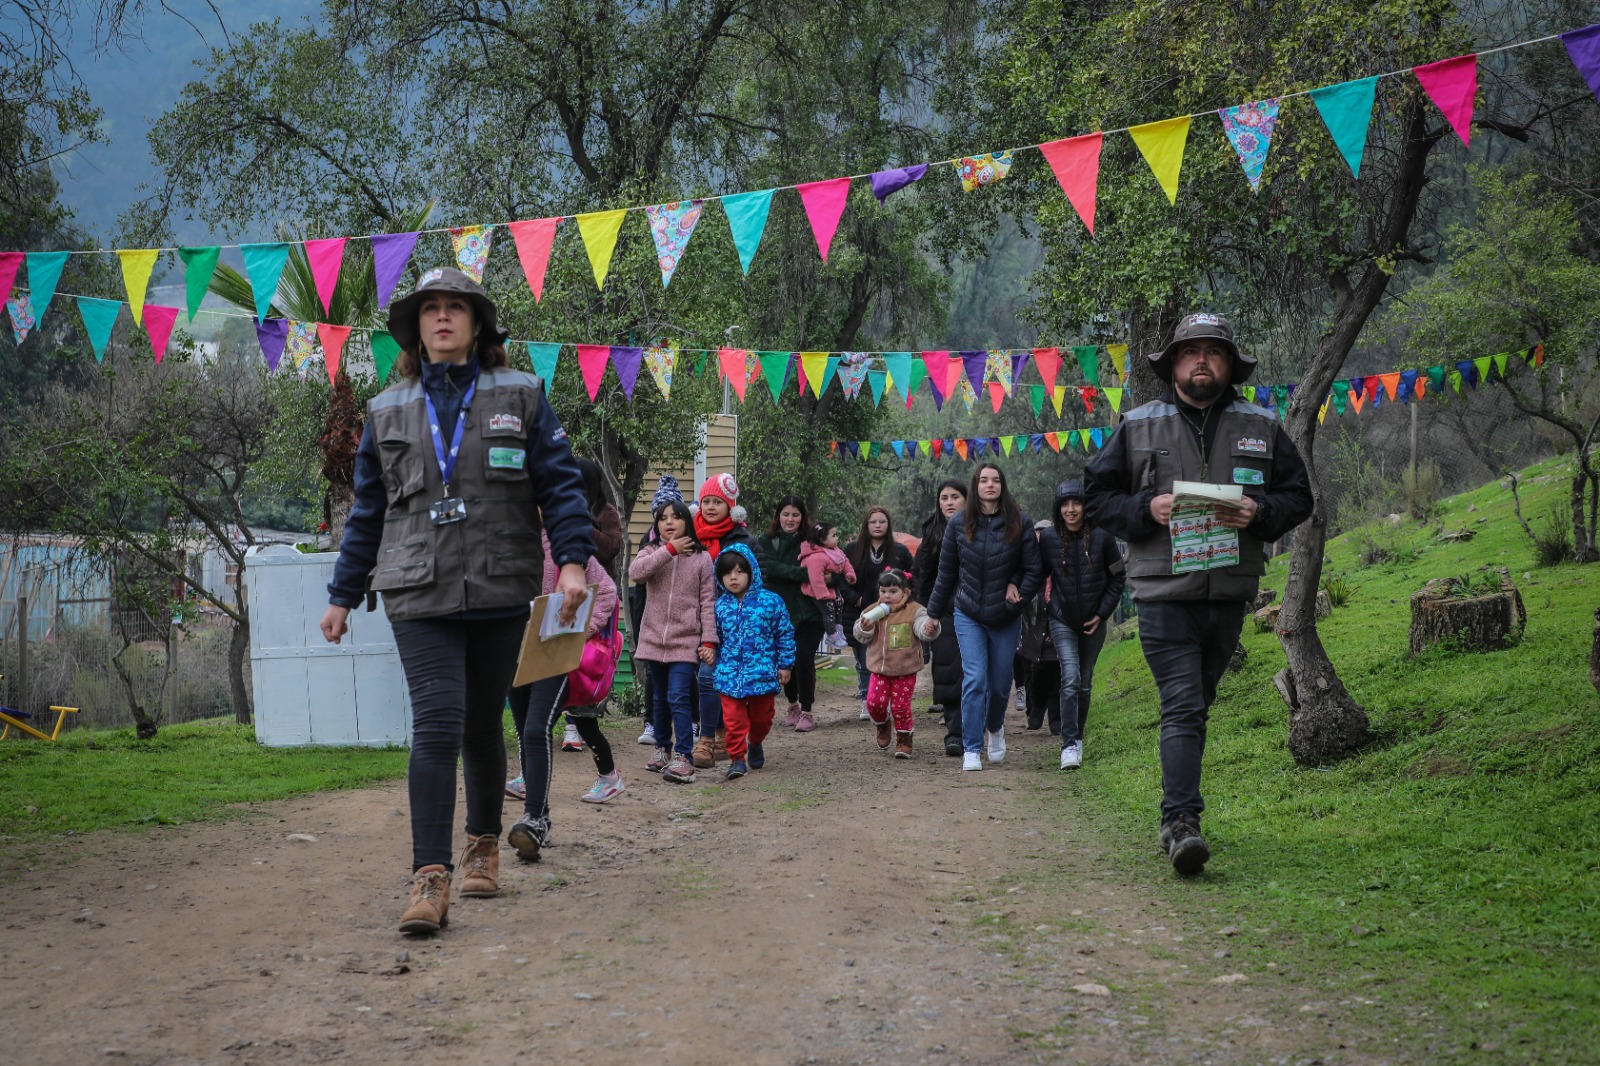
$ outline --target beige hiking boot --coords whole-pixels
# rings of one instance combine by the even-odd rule
[[[882,722],[876,723],[876,744],[881,749],[888,749],[894,736],[894,732],[890,720],[886,719]]]
[[[460,892],[461,897],[482,898],[497,896],[500,890],[498,882],[499,862],[499,836],[486,834],[479,836],[468,836],[466,845],[457,866],[457,871],[461,873]]]
[[[715,733],[711,754],[714,762],[727,758],[726,739],[726,730],[720,727]]]
[[[894,757],[898,759],[910,759],[913,755],[913,733],[909,731],[897,731]]]
[[[404,933],[417,934],[434,933],[447,924],[450,899],[451,874],[444,866],[436,864],[423,867],[414,874],[411,890],[410,904],[402,916],[400,931]]]
[[[703,735],[696,740],[691,753],[691,761],[696,768],[703,769],[708,769],[713,767],[715,763],[713,752],[714,742],[710,736]]]

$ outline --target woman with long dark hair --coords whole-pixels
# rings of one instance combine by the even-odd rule
[[[787,707],[785,724],[792,729],[807,733],[814,724],[813,712],[816,686],[815,653],[822,640],[824,621],[817,602],[801,590],[809,575],[799,560],[811,524],[805,501],[798,495],[790,494],[779,498],[768,531],[757,539],[766,556],[762,569],[765,586],[780,596],[786,606],[795,632],[796,658],[789,680],[783,686]]]
[[[963,666],[962,706],[963,770],[981,770],[985,742],[990,763],[999,763],[1005,758],[1004,718],[1011,686],[1013,658],[1019,644],[1022,609],[1042,583],[1038,544],[1029,518],[1021,512],[998,465],[984,462],[973,476],[966,508],[948,522],[942,547],[938,575],[928,608],[933,619],[953,618]]]
[[[933,710],[942,713],[945,729],[944,749],[947,756],[960,757],[963,753],[961,717],[962,666],[959,646],[952,626],[944,626],[936,639],[928,643],[931,670]],[[923,523],[921,545],[915,557],[913,569],[916,585],[916,599],[923,604],[929,603],[937,577],[943,540],[950,518],[961,511],[967,503],[967,484],[955,479],[948,479],[939,486],[933,511]]]
[[[1052,581],[1048,606],[1049,631],[1060,667],[1061,770],[1081,767],[1083,752],[1083,728],[1087,717],[1095,663],[1103,645],[1110,617],[1120,600],[1126,578],[1123,560],[1114,538],[1107,531],[1087,525],[1082,480],[1063,481],[1056,489],[1052,525],[1041,533],[1040,554]]]
[[[843,624],[854,654],[858,681],[857,696],[860,706],[858,718],[869,719],[865,704],[870,676],[865,659],[865,647],[853,637],[854,624],[863,610],[878,600],[878,575],[887,570],[910,572],[913,561],[910,551],[895,539],[891,515],[885,507],[875,505],[867,508],[857,539],[843,548],[855,573],[855,581],[841,586],[840,591],[844,606]]]

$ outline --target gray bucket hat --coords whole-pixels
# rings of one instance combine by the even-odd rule
[[[1160,379],[1170,382],[1172,378],[1172,357],[1184,342],[1206,339],[1219,341],[1230,354],[1233,366],[1230,384],[1238,384],[1248,379],[1257,365],[1257,360],[1241,352],[1234,341],[1232,327],[1226,318],[1218,314],[1202,312],[1188,315],[1179,321],[1171,341],[1161,352],[1148,357],[1153,370]]]
[[[402,349],[415,350],[419,343],[418,316],[422,300],[431,293],[452,293],[464,296],[471,302],[480,331],[477,339],[483,343],[504,343],[509,334],[497,326],[496,308],[481,285],[460,270],[452,267],[432,268],[423,274],[413,292],[390,305],[387,328]]]

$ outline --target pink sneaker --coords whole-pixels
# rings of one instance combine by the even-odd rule
[[[786,723],[791,728],[797,726],[802,712],[798,703],[790,703],[787,708]]]
[[[794,731],[805,733],[812,731],[815,727],[815,721],[813,715],[809,712],[802,712],[798,717],[794,725]]]

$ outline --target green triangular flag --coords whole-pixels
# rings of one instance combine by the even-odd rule
[[[1086,453],[1090,450],[1091,436],[1090,430],[1086,429],[1079,429],[1077,433],[1080,443]]]
[[[1045,395],[1045,386],[1038,384],[1030,386],[1029,391],[1030,402],[1035,418],[1042,417],[1042,412]]]
[[[780,401],[782,392],[786,383],[792,352],[758,352],[757,356],[761,366],[763,378],[768,385],[775,405]]]
[[[1072,347],[1081,370],[1088,384],[1094,387],[1099,388],[1098,363],[1098,347],[1094,345],[1080,345]]]
[[[874,370],[868,370],[868,381],[874,401],[874,407],[879,406],[884,392],[887,375],[886,371]]]
[[[1340,153],[1350,167],[1354,176],[1358,178],[1375,97],[1375,91],[1379,76],[1372,76],[1367,78],[1314,89],[1310,93]]]
[[[121,302],[80,296],[75,299],[89,339],[98,362],[102,362],[112,331],[114,324],[122,306]]]
[[[1124,388],[1114,388],[1108,387],[1103,390],[1105,396],[1108,400],[1114,412],[1119,413],[1124,392]]]
[[[188,320],[192,322],[207,291],[217,265],[220,250],[218,246],[180,247],[177,252],[185,267],[185,279]],[[379,374],[380,383],[385,375]]]
[[[908,408],[912,396],[927,377],[927,369],[922,359],[912,362],[910,374],[910,383],[905,392]]]
[[[1500,377],[1503,381],[1506,375],[1507,361],[1510,353],[1501,353],[1492,357],[1494,363]]]
[[[925,440],[916,441],[917,449],[924,457],[931,457],[931,440]]]
[[[1335,382],[1330,398],[1337,413],[1341,417],[1345,415],[1348,404],[1348,382],[1344,383],[1345,387],[1341,390],[1339,382]]]
[[[1426,373],[1429,383],[1430,391],[1437,391],[1442,390],[1445,380],[1445,368],[1442,366],[1433,366],[1426,369]]]
[[[1013,437],[1009,435],[1005,435],[1000,438],[1003,453],[1008,456],[1012,455],[1013,441]]]
[[[705,351],[701,351],[698,355],[694,365],[693,372],[696,378],[702,377],[706,369],[709,357],[709,353]]]
[[[370,345],[374,360],[378,383],[382,385],[387,379],[394,363],[400,353],[400,348],[398,343],[388,330],[374,330],[370,336]]]
[[[1478,357],[1472,361],[1477,370],[1479,383],[1487,383],[1490,369],[1492,362],[1492,357]]]
[[[550,342],[528,342],[528,353],[533,371],[545,384],[545,393],[549,394],[557,368],[561,344]]]
[[[1463,378],[1460,372],[1453,368],[1448,371],[1448,380],[1454,390],[1459,394],[1463,384]]]

